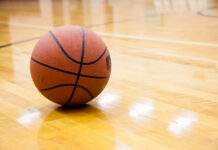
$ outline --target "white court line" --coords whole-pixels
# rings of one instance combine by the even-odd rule
[[[205,46],[214,47],[218,47],[218,44],[214,43],[199,42],[185,41],[173,40],[169,39],[155,38],[143,36],[136,36],[123,34],[109,33],[99,32],[95,32],[98,34],[102,36],[113,37],[121,38],[125,38],[139,40],[145,40],[159,42],[173,43],[177,44],[192,45]]]
[[[155,49],[151,48],[153,49],[146,50],[148,49],[142,49],[134,50],[134,52],[143,52],[146,54],[144,55],[149,54],[159,56],[163,56],[175,58],[179,58],[189,60],[206,61],[204,62],[217,63],[218,65],[218,61],[217,60],[213,60],[205,58],[197,57],[193,56],[189,56],[181,54],[177,54],[170,52],[160,52],[160,49]],[[165,49],[161,49],[161,50],[168,51]]]
[[[140,40],[145,40],[159,42],[173,43],[177,44],[192,45],[205,46],[214,47],[218,47],[218,44],[214,43],[198,42],[186,41],[182,41],[169,39],[155,38],[143,36],[138,36],[123,34],[110,33],[100,32],[95,32],[98,34],[102,36],[114,37],[123,38],[133,39]],[[0,21],[1,24],[18,25],[16,26],[31,27],[41,29],[45,29],[50,30],[56,27],[52,26],[36,25],[35,25],[19,23],[16,23]]]
[[[216,60],[205,58],[193,56],[188,56],[181,54],[177,54],[170,52],[160,52],[160,49],[154,49],[153,48],[151,49],[138,49],[134,50],[134,53],[139,53],[146,57],[147,59],[151,58],[152,59],[161,60],[165,60],[163,61],[169,60],[173,62],[178,63],[197,65],[201,67],[210,68],[215,68],[217,71],[218,67],[218,61]],[[128,50],[127,48],[127,54],[132,54],[131,51],[133,50]],[[166,51],[168,50],[161,49],[162,50]],[[131,53],[128,53],[129,52]]]

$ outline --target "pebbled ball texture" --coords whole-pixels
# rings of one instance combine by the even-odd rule
[[[38,90],[46,97],[50,100],[56,103],[63,105],[78,105],[86,103],[90,101],[98,95],[99,95],[106,85],[109,79],[111,71],[111,61],[109,52],[105,44],[100,37],[93,32],[85,28],[77,26],[63,26],[57,28],[50,31],[39,40],[34,49],[32,53],[31,61],[30,66],[31,75],[34,83]]]

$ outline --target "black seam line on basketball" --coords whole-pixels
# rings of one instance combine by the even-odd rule
[[[78,73],[76,73],[64,70],[50,66],[40,62],[37,60],[31,57],[31,60],[38,64],[39,64],[50,69],[51,69],[61,72],[73,75],[78,75]],[[92,76],[88,75],[80,74],[81,77],[91,78],[98,79],[106,79],[110,77],[106,76]]]
[[[41,91],[46,91],[54,89],[59,87],[70,86],[75,86],[75,84],[58,84],[60,85],[56,85],[48,88],[42,89],[38,89]],[[91,98],[95,98],[94,97],[90,91],[86,88],[82,86],[77,84],[77,88],[78,87],[84,90],[89,94]]]
[[[107,48],[105,48],[104,52],[95,60],[90,62],[84,63],[78,61],[69,56],[60,43],[55,36],[50,30],[49,32],[50,34],[53,38],[63,53],[67,58],[74,62],[78,64],[89,65],[96,63],[97,61],[101,59],[107,50]]]
[[[84,59],[85,45],[85,32],[83,28],[81,26],[82,36],[82,51],[81,58],[80,62],[81,62],[79,67],[78,74],[76,79],[74,88],[71,94],[71,95],[68,100],[65,104],[66,105],[68,105],[70,102],[76,90],[77,86],[80,76],[82,68],[83,59]]]
[[[107,47],[106,47],[103,53],[95,60],[91,62],[82,63],[82,65],[89,65],[93,64],[97,62],[103,57],[107,50]]]

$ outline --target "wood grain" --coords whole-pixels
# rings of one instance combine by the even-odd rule
[[[218,4],[216,0],[203,0],[199,1],[185,0],[178,1],[160,0],[122,0],[118,1],[110,0],[97,1],[93,0],[72,1],[68,0],[53,0],[12,1],[2,0],[0,4],[0,113],[0,150],[64,150],[144,150],[218,150],[218,144],[218,33],[218,14],[217,8]],[[29,70],[30,56],[34,46],[40,37],[55,27],[68,24],[84,26],[94,31],[103,38],[111,53],[113,66],[110,80],[105,90],[93,101],[84,106],[69,109],[63,108],[49,101],[38,92],[32,81]]]

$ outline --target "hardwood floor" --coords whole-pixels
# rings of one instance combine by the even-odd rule
[[[0,150],[7,150],[72,150],[176,150],[218,150],[218,29],[218,2],[214,0],[128,0],[52,0],[1,0],[0,5],[0,134]],[[94,100],[82,107],[67,109],[51,102],[41,95],[35,87],[32,81],[29,68],[31,53],[34,46],[41,36],[56,27],[69,24],[84,26],[94,31],[103,38],[110,51],[112,59],[112,72],[110,80],[104,91]]]

